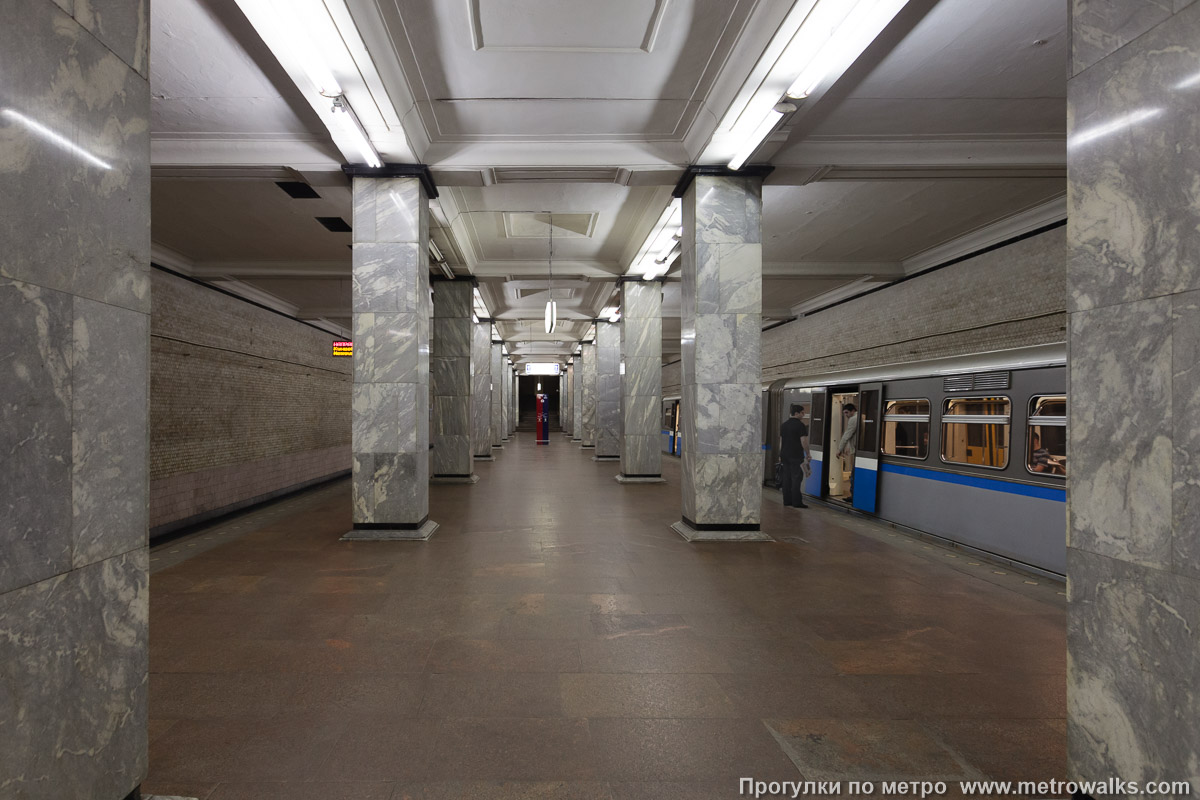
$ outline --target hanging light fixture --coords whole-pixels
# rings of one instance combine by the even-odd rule
[[[553,298],[553,275],[552,270],[553,248],[553,216],[551,211],[549,217],[548,275],[548,282],[549,298],[546,304],[544,317],[545,319],[545,332],[549,334],[554,332],[557,324],[557,311],[556,304]]]

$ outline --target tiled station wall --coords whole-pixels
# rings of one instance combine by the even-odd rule
[[[352,359],[332,356],[333,335],[157,269],[152,281],[150,425],[150,524],[152,532],[241,506],[350,469]]]
[[[809,374],[1066,341],[1066,254],[1065,227],[1059,227],[928,273],[762,333],[763,381]],[[679,395],[680,366],[677,362],[663,367],[663,394]]]

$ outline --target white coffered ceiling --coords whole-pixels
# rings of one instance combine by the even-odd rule
[[[371,106],[363,122],[384,159],[428,163],[441,194],[433,209],[433,238],[457,273],[478,277],[484,302],[516,359],[566,357],[601,309],[615,301],[616,277],[624,273],[664,208],[677,179],[698,157],[793,3],[787,0],[325,0],[349,16],[366,46],[354,107]],[[764,186],[764,324],[818,308],[822,303],[899,278],[1065,217],[1066,6],[1045,0],[910,0],[903,13],[829,91],[789,116],[753,159],[777,167]],[[349,325],[350,234],[329,232],[315,217],[353,218],[340,154],[317,113],[232,0],[152,0],[152,87],[153,233],[156,261],[339,331]],[[678,354],[678,285],[665,285],[664,355]],[[550,273],[549,234],[554,219],[553,289],[563,327],[550,337],[540,332]],[[274,184],[286,180],[308,182],[320,198],[292,199]]]

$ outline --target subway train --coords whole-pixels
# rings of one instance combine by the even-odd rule
[[[1065,575],[1065,486],[1069,469],[1066,450],[1066,393],[1065,345],[1044,346],[783,378],[763,387],[763,482],[774,486],[780,427],[793,404],[802,405],[809,430],[812,473],[804,482],[805,495],[975,549],[1051,575]],[[678,456],[688,443],[681,441],[678,397],[664,399],[663,451]]]

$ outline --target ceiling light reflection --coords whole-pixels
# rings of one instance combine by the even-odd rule
[[[5,108],[0,114],[16,120],[45,139],[99,167],[105,170],[112,170],[112,165],[102,160],[88,151],[80,147],[58,133],[36,121],[13,109]]]
[[[1115,133],[1163,113],[1164,109],[1160,108],[1150,108],[1135,111],[1112,120],[1106,123],[1088,128],[1068,136],[1068,147],[1073,148],[1103,137]]]

